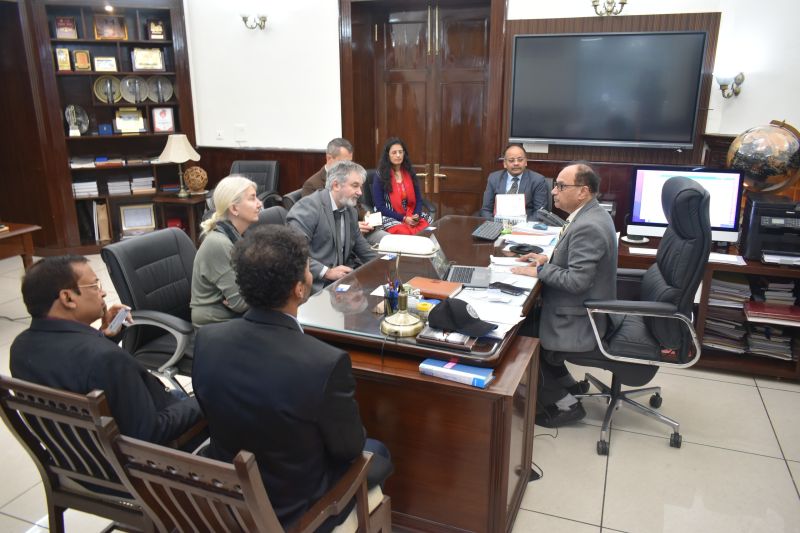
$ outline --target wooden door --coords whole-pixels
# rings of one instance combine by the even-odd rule
[[[489,53],[489,2],[484,0],[454,3],[440,1],[387,3],[375,17],[382,21],[375,24],[376,98],[376,157],[387,137],[400,136],[406,143],[415,168],[424,187],[424,195],[436,203],[439,217],[449,214],[470,215],[479,209],[485,182],[483,137],[486,119]]]

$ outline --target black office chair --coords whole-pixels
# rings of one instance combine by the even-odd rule
[[[297,189],[283,196],[282,205],[288,212],[294,204],[302,198],[302,189]]]
[[[262,210],[259,214],[258,221],[252,226],[263,224],[274,224],[285,225],[288,212],[283,206],[273,206]]]
[[[191,375],[191,363],[194,335],[190,308],[192,272],[196,249],[190,238],[182,231],[176,228],[168,228],[111,244],[102,249],[101,256],[107,266],[113,284],[122,303],[130,307],[135,325],[128,328],[123,339],[123,347],[154,373],[167,379],[180,389],[174,374]]]
[[[666,181],[662,190],[662,205],[668,224],[658,249],[655,264],[645,271],[621,269],[618,275],[619,281],[640,282],[639,300],[589,301],[585,303],[604,360],[569,358],[572,363],[602,368],[612,372],[612,383],[610,388],[589,374],[585,378],[602,392],[575,396],[579,398],[602,397],[609,401],[597,446],[598,454],[607,455],[609,450],[609,428],[613,414],[622,405],[626,405],[671,427],[670,446],[680,448],[682,440],[679,430],[679,423],[631,399],[636,396],[651,394],[650,407],[659,408],[662,402],[660,386],[622,391],[621,386],[643,386],[651,380],[661,366],[685,368],[698,362],[701,350],[691,320],[695,294],[702,279],[711,244],[711,232],[709,218],[709,193],[693,180],[683,177],[673,177]],[[595,318],[596,314],[608,315],[608,325],[605,332],[599,332]]]
[[[375,179],[379,179],[378,174],[376,169],[367,169],[365,182],[362,188],[362,195],[360,199],[360,202],[366,211],[371,212],[375,211],[374,203],[372,195],[372,184]],[[430,216],[432,221],[436,220],[436,205],[426,198],[422,197],[421,199],[423,208]]]
[[[257,196],[262,202],[265,208],[282,204],[282,197],[278,194],[279,176],[279,165],[278,161],[263,161],[237,160],[232,163],[230,170],[230,175],[239,175],[244,176],[253,181],[257,184]]]

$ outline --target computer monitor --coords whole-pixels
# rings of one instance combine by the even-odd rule
[[[631,212],[630,221],[626,230],[628,234],[659,237],[663,236],[667,223],[661,204],[661,193],[664,182],[673,176],[683,176],[694,180],[703,186],[710,194],[710,223],[712,230],[712,241],[737,243],[739,230],[739,216],[743,189],[742,185],[743,177],[739,171],[732,170],[710,169],[699,167],[666,167],[648,166],[634,168]]]

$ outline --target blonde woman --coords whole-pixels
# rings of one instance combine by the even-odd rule
[[[191,307],[192,322],[196,326],[228,320],[239,316],[247,310],[248,306],[239,293],[230,259],[233,246],[247,229],[257,221],[262,204],[256,195],[256,184],[247,178],[240,176],[229,176],[222,179],[216,187],[213,196],[215,211],[212,216],[201,224],[203,241],[196,255],[193,267]]]

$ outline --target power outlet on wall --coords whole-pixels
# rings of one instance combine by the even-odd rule
[[[238,142],[245,142],[247,139],[247,131],[246,124],[240,124],[234,124],[234,140]]]
[[[219,128],[216,132],[216,140],[224,140],[224,130],[220,129]]]

